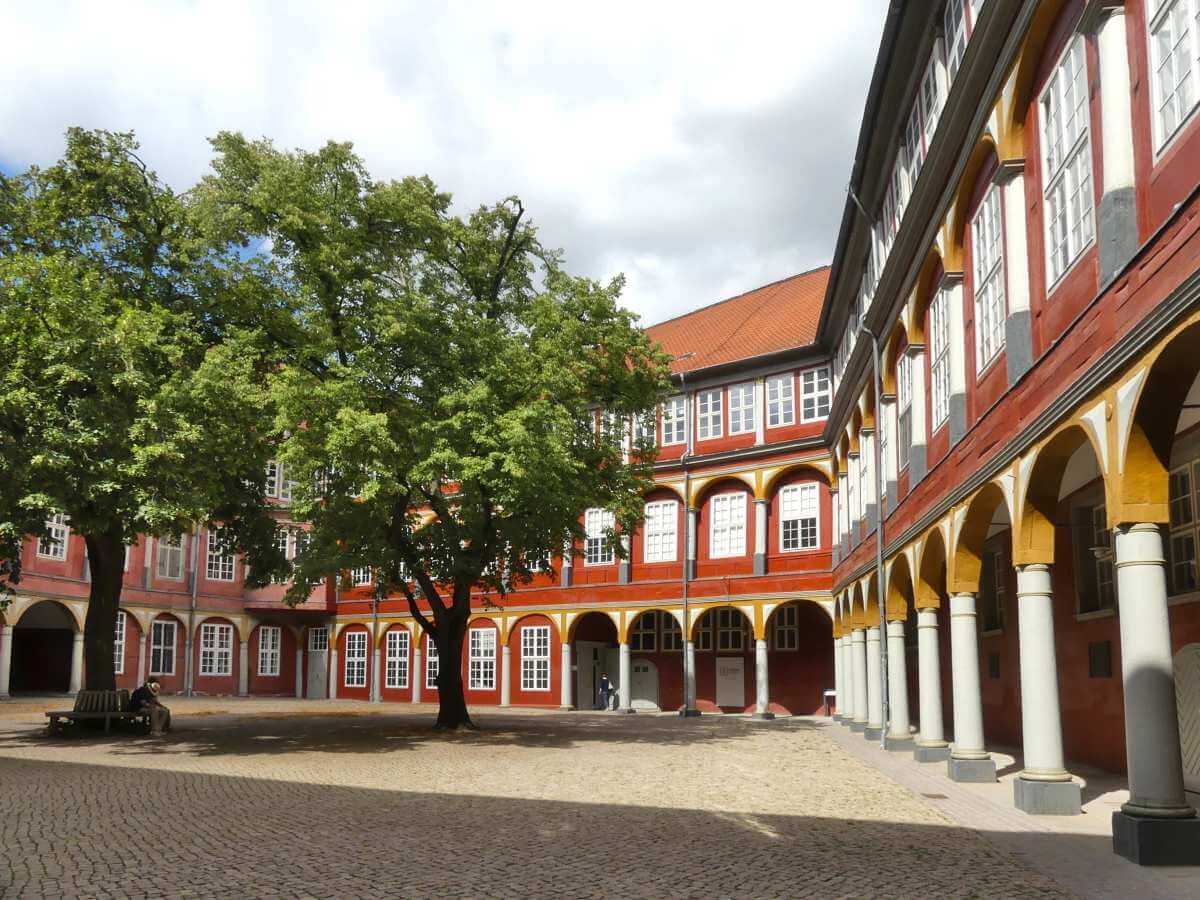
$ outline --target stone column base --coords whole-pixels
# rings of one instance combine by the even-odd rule
[[[947,774],[950,779],[957,782],[974,783],[993,783],[997,781],[995,762],[989,757],[978,759],[960,759],[951,755],[947,764]]]
[[[1060,781],[1056,782],[1027,780],[1018,776],[1014,781],[1014,805],[1020,810],[1035,815],[1081,815],[1081,790],[1079,785],[1072,781]]]
[[[557,708],[561,711],[576,711],[577,707],[570,705],[561,705]]]
[[[885,749],[894,752],[903,752],[908,753],[913,752],[915,745],[915,740],[911,738],[897,738],[889,736],[885,738]]]
[[[922,763],[947,761],[950,757],[950,749],[948,745],[936,746],[924,746],[917,744],[913,752],[915,761]]]
[[[866,740],[871,741],[878,741],[882,739],[884,731],[883,726],[877,727],[866,726],[863,730],[863,735]]]
[[[695,717],[701,717],[701,711],[696,708],[683,708],[679,710],[679,715],[686,718]]]
[[[760,713],[756,712],[752,714],[751,718],[755,720],[767,721],[775,719],[775,714],[769,711]]]
[[[851,720],[849,723],[851,731],[859,733],[864,731],[867,723]]]
[[[752,573],[755,575],[763,575],[767,574],[767,560],[765,554],[755,553],[753,559],[753,566]]]
[[[1164,819],[1132,816],[1122,811],[1114,811],[1112,819],[1113,850],[1117,854],[1139,865],[1200,866],[1200,818]]]
[[[619,708],[613,711],[618,714],[633,714],[637,711],[632,708]]]

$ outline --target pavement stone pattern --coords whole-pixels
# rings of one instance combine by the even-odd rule
[[[171,700],[177,729],[164,740],[135,735],[44,737],[41,710],[63,702],[0,705],[0,897],[58,897],[1058,897],[1071,895],[1049,877],[952,819],[838,745],[827,721],[792,717],[763,724],[733,716],[682,720],[674,716],[478,710],[479,733],[445,736],[432,732],[433,708],[383,706],[349,702]]]

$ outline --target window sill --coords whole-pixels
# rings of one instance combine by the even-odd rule
[[[1045,293],[1045,299],[1048,301],[1056,290],[1064,284],[1075,270],[1096,246],[1096,238],[1094,233],[1089,242],[1082,247],[1077,255],[1060,274],[1055,281],[1048,286]],[[1094,218],[1096,212],[1094,208],[1092,212]],[[1096,220],[1093,218],[1093,226]],[[1047,263],[1047,273],[1049,267]]]
[[[1006,344],[1001,344],[990,359],[986,362],[982,368],[977,370],[976,379],[977,384],[985,379],[997,366],[1006,349]]]
[[[1116,608],[1109,608],[1107,609],[1102,609],[1085,612],[1077,612],[1074,617],[1076,622],[1081,622],[1116,617]]]

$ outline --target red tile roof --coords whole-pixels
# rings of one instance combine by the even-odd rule
[[[676,359],[671,366],[673,373],[688,372],[716,365],[750,359],[769,353],[805,346],[814,342],[831,267],[825,266],[773,283],[648,327],[646,331],[668,354],[677,357],[692,353],[688,359]]]

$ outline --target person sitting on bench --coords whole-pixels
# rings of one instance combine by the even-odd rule
[[[161,689],[157,679],[152,676],[147,680],[145,684],[134,691],[130,699],[130,712],[148,714],[150,719],[152,736],[162,736],[165,731],[169,731],[171,718],[169,709],[157,700]]]

